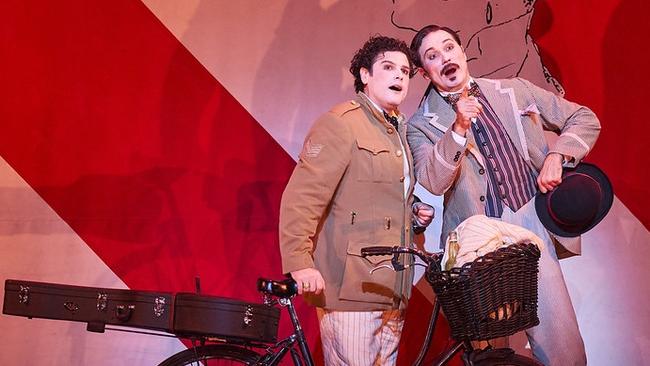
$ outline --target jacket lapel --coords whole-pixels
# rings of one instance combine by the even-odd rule
[[[530,158],[519,111],[516,101],[514,89],[502,87],[500,81],[488,79],[475,79],[479,86],[483,94],[498,117],[516,148],[525,161],[530,163]]]
[[[428,98],[426,99],[424,107],[423,116],[427,118],[430,126],[444,133],[449,129],[454,122],[456,117],[456,113],[453,109],[435,90],[431,90]],[[485,166],[483,158],[479,151],[471,129],[467,131],[467,148],[482,167]]]

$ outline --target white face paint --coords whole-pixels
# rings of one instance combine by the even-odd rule
[[[438,30],[430,33],[424,38],[418,52],[418,56],[421,60],[425,78],[429,79],[439,90],[444,91],[453,92],[460,91],[469,81],[469,75],[467,63],[467,58],[462,48],[454,39],[452,35],[443,30]]]
[[[389,112],[397,109],[399,105],[403,102],[408,92],[410,68],[408,58],[404,53],[397,51],[388,51],[378,55],[372,66],[372,72],[364,68],[360,70],[361,79],[365,86],[364,92],[374,103],[381,107],[384,111]]]

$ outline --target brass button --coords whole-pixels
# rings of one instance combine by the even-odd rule
[[[402,182],[404,182],[405,178],[403,175],[402,177],[400,177],[399,181]]]
[[[397,157],[401,157],[402,156],[402,152],[401,150],[397,150],[396,153]]]
[[[351,102],[350,100],[350,104],[354,106],[358,105],[357,104],[357,102],[352,100]]]
[[[392,134],[394,133],[394,129],[392,127],[388,127],[390,128],[386,128],[388,129],[386,130],[388,134]]]

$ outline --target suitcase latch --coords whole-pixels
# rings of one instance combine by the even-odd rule
[[[24,304],[28,304],[29,300],[30,290],[30,286],[20,285],[19,291],[18,294],[18,299],[19,303]]]
[[[97,299],[97,303],[96,305],[97,311],[106,311],[107,307],[107,294],[105,293],[98,293]]]
[[[70,301],[68,302],[64,302],[63,307],[64,305],[64,308],[73,313],[80,309],[79,308],[79,306],[75,303]]]
[[[160,317],[164,314],[166,301],[164,297],[156,297],[154,300],[154,305],[153,310],[156,317]]]
[[[130,319],[133,312],[135,308],[135,305],[117,305],[115,311],[115,315],[117,319],[123,322],[127,322]]]
[[[243,322],[245,326],[249,326],[253,319],[253,310],[251,306],[249,305],[247,305],[245,312],[244,310],[244,315]]]

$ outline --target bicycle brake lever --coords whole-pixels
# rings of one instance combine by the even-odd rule
[[[397,272],[405,269],[409,267],[407,266],[405,266],[399,262],[399,253],[394,253],[391,260],[391,265],[392,263],[393,269]]]
[[[387,268],[392,270],[396,272],[401,271],[410,267],[412,266],[410,265],[404,265],[399,262],[399,253],[394,253],[391,259],[391,265],[385,264],[380,265],[375,267],[370,270],[370,274],[371,274],[375,271],[382,268]]]
[[[392,270],[394,270],[395,269],[391,266],[393,265],[384,264],[374,267],[370,270],[370,274],[371,274],[375,273],[373,272],[379,269],[386,268]]]

